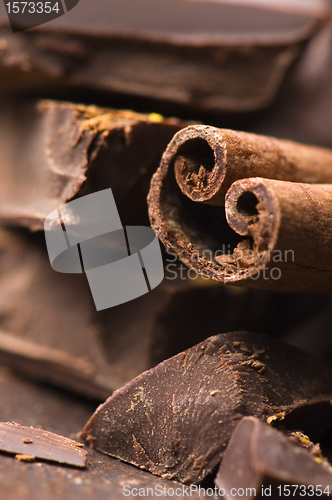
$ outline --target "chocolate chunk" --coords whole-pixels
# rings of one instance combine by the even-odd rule
[[[146,469],[165,478],[181,480],[184,484],[198,483],[218,465],[237,422],[244,416],[256,416],[263,420],[279,411],[287,413],[314,396],[331,390],[330,376],[327,370],[308,354],[263,335],[251,333],[231,333],[215,336],[159,364],[114,393],[93,415],[80,435],[96,449]]]
[[[290,65],[295,61],[307,42],[327,17],[327,10],[318,5],[315,10],[292,9],[262,8],[213,2],[165,0],[141,0],[139,4],[133,0],[124,3],[117,0],[95,1],[93,13],[89,3],[82,2],[69,13],[40,28],[13,34],[2,19],[0,62],[1,87],[5,89],[32,88],[40,92],[51,87],[66,94],[70,88],[89,89],[153,101],[156,107],[161,103],[211,112],[245,112],[263,108],[271,103]]]
[[[110,187],[120,210],[122,202],[128,206],[128,198],[132,197],[136,207],[131,206],[131,213],[144,222],[147,218],[146,198],[149,186],[149,181],[159,162],[164,149],[175,132],[183,126],[177,119],[164,119],[159,115],[147,115],[131,112],[49,101],[20,100],[4,97],[1,102],[0,131],[0,146],[2,153],[0,168],[1,179],[0,194],[1,199],[0,220],[5,224],[26,226],[33,229],[43,229],[45,218],[54,210],[76,195],[83,195]],[[135,224],[136,220],[131,220],[130,224]]]
[[[18,461],[29,461],[34,458],[44,459],[50,461],[84,468],[86,465],[87,451],[83,449],[83,444],[41,429],[34,429],[36,428],[22,426],[16,423],[0,423],[0,450],[5,452],[17,454]]]
[[[221,494],[226,498],[240,499],[244,497],[257,498],[265,497],[280,498],[287,496],[289,491],[292,498],[301,498],[305,496],[330,496],[332,488],[332,473],[320,464],[320,460],[313,457],[305,450],[298,447],[280,432],[263,423],[259,419],[251,417],[244,417],[236,428],[230,440],[215,480]]]
[[[124,495],[127,491],[138,494],[139,490],[145,491],[147,496],[153,492],[173,495],[171,489],[182,487],[182,485],[155,477],[149,473],[138,469],[89,449],[86,468],[60,467],[46,461],[32,463],[20,462],[9,454],[0,453],[0,472],[1,498],[5,499],[26,500],[31,500],[32,491],[34,500],[43,500],[47,499],[58,500],[71,500],[78,498],[82,500],[104,500],[108,498],[112,500],[123,500]],[[57,389],[41,384],[37,384],[13,375],[6,369],[0,367],[0,421],[9,420],[22,421],[26,425],[40,426],[48,430],[73,438],[88,417],[94,405],[89,402]],[[200,499],[198,492],[191,492],[194,499]],[[185,493],[176,496],[181,499],[185,497]]]

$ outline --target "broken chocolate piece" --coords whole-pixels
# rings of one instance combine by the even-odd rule
[[[16,454],[16,458],[21,461],[31,461],[32,458],[42,459],[63,464],[71,465],[82,468],[86,467],[87,451],[83,449],[83,444],[47,431],[30,427],[22,426],[15,422],[13,423],[0,423],[0,450],[6,452]]]
[[[145,491],[147,497],[150,491],[172,495],[172,489],[182,487],[182,485],[159,478],[122,462],[89,449],[86,468],[59,466],[43,461],[31,463],[18,461],[9,454],[0,453],[0,479],[2,499],[31,500],[33,491],[33,500],[72,500],[78,498],[82,500],[123,500],[125,492],[137,493]],[[26,425],[40,426],[50,431],[73,438],[92,412],[95,405],[66,392],[43,384],[38,384],[14,375],[4,368],[0,367],[0,421],[11,420],[22,421]],[[202,498],[193,491],[192,495],[194,499]],[[184,493],[176,496],[180,499],[188,496]]]
[[[0,469],[1,495],[2,499],[25,500],[30,500],[32,491],[34,500],[71,500],[75,499],[84,500],[122,500],[127,496],[132,498],[138,496],[153,497],[173,497],[176,490],[176,498],[180,500],[187,498],[189,493],[192,500],[198,500],[202,498],[203,491],[190,491],[189,487],[185,487],[177,482],[164,480],[146,472],[115,459],[101,454],[93,450],[89,450],[86,469],[82,469],[56,466],[46,462],[19,462],[15,459],[0,453]],[[209,495],[210,500],[221,500],[215,495]]]
[[[89,3],[82,2],[68,14],[39,28],[13,34],[8,26],[8,20],[2,19],[0,59],[1,88],[6,89],[31,88],[40,93],[46,88],[68,93],[69,89],[89,89],[153,101],[156,108],[159,103],[205,111],[245,112],[263,108],[271,103],[290,66],[297,58],[307,42],[328,18],[328,10],[319,6],[313,10],[266,8],[217,2],[168,0],[141,0],[139,4],[134,0],[127,1],[125,6],[117,0],[101,1],[95,0],[94,17]]]
[[[236,428],[230,440],[215,480],[220,494],[227,498],[239,499],[244,497],[257,498],[265,497],[280,498],[290,495],[294,498],[302,498],[306,496],[317,496],[329,497],[332,490],[332,473],[322,466],[319,459],[315,460],[309,452],[291,443],[288,438],[278,431],[263,423],[258,418],[247,417],[242,419]]]
[[[264,420],[269,416],[279,411],[288,412],[320,393],[331,391],[331,377],[326,369],[308,354],[263,335],[251,333],[230,333],[215,336],[161,363],[153,369],[146,372],[115,392],[93,415],[81,433],[81,437],[90,443],[93,448],[121,459],[169,479],[177,479],[187,484],[200,482],[218,465],[237,422],[244,416],[256,416]]]
[[[7,97],[2,99],[0,122],[0,144],[1,154],[0,173],[2,181],[0,188],[1,205],[0,210],[0,221],[5,224],[26,226],[33,229],[43,229],[45,218],[54,210],[58,208],[76,195],[84,195],[110,187],[120,210],[121,204],[134,194],[135,208],[131,208],[131,213],[139,214],[145,223],[147,219],[146,197],[152,173],[156,170],[164,149],[175,132],[185,125],[175,119],[164,119],[159,115],[147,115],[130,112],[50,101],[19,100]],[[135,224],[136,220],[131,220],[128,224]]]

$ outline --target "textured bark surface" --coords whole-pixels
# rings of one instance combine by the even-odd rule
[[[301,52],[307,40],[313,36],[327,18],[327,12],[319,6],[313,11],[266,9],[211,2],[179,2],[175,0],[161,1],[145,0],[138,5],[134,0],[125,5],[116,0],[112,0],[98,17],[91,16],[90,8],[81,6],[54,22],[48,27],[12,34],[4,19],[0,34],[1,40],[0,61],[1,89],[29,89],[41,92],[46,88],[56,90],[61,93],[70,89],[86,89],[137,97],[171,105],[213,112],[243,112],[264,108],[272,101],[288,69]]]
[[[162,158],[159,177],[165,177],[167,169],[174,170],[176,180],[182,192],[193,201],[206,203],[211,205],[224,206],[225,195],[232,183],[239,179],[251,177],[261,177],[279,180],[308,183],[332,183],[332,154],[331,150],[249,133],[223,129],[202,125],[194,125],[179,131],[172,140]]]
[[[253,417],[245,417],[238,425],[231,438],[215,480],[217,487],[225,491],[225,498],[241,499],[241,491],[250,492],[250,498],[262,498],[262,487],[265,493],[272,498],[282,497],[284,491],[283,486],[291,487],[292,497],[301,499],[307,491],[311,494],[317,490],[317,496],[329,497],[332,486],[332,475],[329,467],[325,467],[305,450],[293,444],[281,433]],[[320,494],[316,487],[326,492]],[[268,495],[268,488],[271,487],[271,493]]]
[[[282,291],[331,291],[332,254],[331,236],[331,185],[313,184],[308,182],[328,183],[332,181],[332,151],[256,135],[229,131],[203,126],[191,126],[175,135],[163,156],[160,167],[153,177],[148,200],[151,224],[165,246],[176,254],[182,262],[202,275],[221,282]],[[244,179],[255,172],[268,178]]]
[[[185,125],[175,119],[164,119],[159,115],[145,115],[131,112],[48,101],[20,100],[2,97],[0,123],[0,146],[2,154],[0,172],[2,180],[0,188],[1,203],[0,212],[0,220],[5,224],[26,226],[33,229],[42,229],[45,217],[54,210],[76,195],[82,195],[110,187],[119,206],[135,189],[141,183],[135,198],[136,203],[135,212],[146,212],[146,197],[150,177],[155,170],[165,147],[175,132]]]
[[[263,335],[248,333],[230,333],[215,336],[163,362],[151,370],[144,373],[116,392],[99,408],[86,425],[81,435],[93,448],[139,466],[165,478],[179,480],[187,484],[197,483],[203,480],[220,462],[229,439],[239,420],[244,416],[255,416],[264,421],[275,413],[289,412],[316,395],[331,391],[331,374],[310,355]]]

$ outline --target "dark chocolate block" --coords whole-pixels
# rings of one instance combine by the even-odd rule
[[[331,391],[331,374],[310,355],[266,336],[252,333],[228,333],[213,337],[159,364],[114,393],[93,415],[81,433],[81,437],[90,443],[93,448],[139,466],[165,478],[179,480],[186,484],[197,483],[203,480],[220,462],[229,439],[239,420],[244,416],[255,416],[263,420],[279,412],[286,414],[318,394]]]
[[[44,219],[54,210],[76,195],[83,195],[103,189],[112,188],[118,208],[132,196],[136,207],[131,206],[131,213],[145,222],[147,218],[146,198],[152,173],[156,170],[164,149],[175,132],[184,125],[176,119],[163,119],[159,114],[147,115],[126,111],[121,111],[59,102],[10,99],[2,96],[0,122],[0,148],[1,152],[0,171],[1,180],[0,193],[0,221],[5,224],[27,226],[33,229],[43,229]],[[130,224],[135,224],[136,220],[131,220]]]
[[[289,439],[280,432],[263,423],[258,418],[246,417],[239,423],[232,436],[225,452],[224,457],[216,477],[215,482],[224,498],[233,498],[237,500],[244,497],[249,497],[253,499],[267,497],[275,499],[290,496],[299,499],[307,496],[316,497],[320,496],[329,497],[332,491],[332,474],[329,467],[324,467],[321,463],[321,459],[316,459],[307,451],[291,443]]]
[[[95,0],[92,9],[90,1],[82,1],[69,13],[39,28],[12,34],[4,17],[1,32],[0,68],[1,88],[12,90],[16,88],[32,89],[42,93],[46,88],[66,92],[71,88],[80,88],[146,99],[161,102],[202,111],[217,112],[247,112],[263,108],[271,103],[289,67],[299,55],[308,40],[327,18],[327,10],[319,6],[313,10],[296,9],[278,10],[273,3],[270,9],[219,2],[171,0],[143,0],[139,1]],[[24,20],[19,27],[24,27]]]
[[[82,469],[43,462],[33,463],[19,462],[8,454],[0,453],[0,470],[1,498],[8,500],[46,500],[71,500],[75,499],[86,500],[123,500],[125,494],[128,490],[138,494],[140,488],[151,496],[155,493],[171,492],[175,488],[183,488],[180,484],[155,477],[149,473],[133,467],[89,449],[86,468]],[[4,368],[0,368],[0,420],[13,420],[18,421],[25,425],[41,426],[49,431],[59,433],[74,439],[77,431],[91,413],[93,405],[65,392],[43,385],[39,385],[14,376]],[[181,499],[187,496],[178,489],[177,498]],[[199,493],[193,491],[192,496],[195,500],[200,498]],[[212,496],[213,500],[218,497]]]

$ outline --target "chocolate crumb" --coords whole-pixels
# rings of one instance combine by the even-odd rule
[[[22,438],[22,442],[25,444],[29,444],[33,443],[33,440],[29,438]]]
[[[27,454],[16,454],[15,457],[15,459],[21,462],[33,462],[36,458],[35,456]]]

